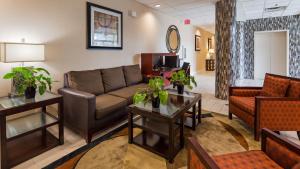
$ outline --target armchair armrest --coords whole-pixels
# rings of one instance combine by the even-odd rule
[[[96,96],[92,94],[77,90],[69,88],[63,88],[58,90],[59,94],[63,95],[64,103],[64,108],[65,120],[67,124],[68,125],[81,134],[85,136],[88,134],[88,129],[92,128],[94,125],[94,120],[96,108]]]
[[[219,169],[219,168],[216,163],[203,148],[199,144],[196,139],[196,138],[191,137],[189,138],[188,139],[188,169]]]
[[[236,96],[251,97],[258,96],[260,93],[262,89],[262,87],[229,87],[229,96]]]
[[[268,129],[263,128],[262,133],[262,151],[263,151],[273,160],[282,167],[285,168],[291,168],[295,165],[300,162],[300,146],[288,140],[273,132]]]
[[[300,99],[298,98],[276,97],[267,97],[257,96],[259,97],[255,97],[256,111],[256,124],[257,130],[259,130],[263,128],[267,128],[276,131],[296,131],[300,130]]]

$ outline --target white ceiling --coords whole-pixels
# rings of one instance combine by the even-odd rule
[[[192,24],[203,28],[209,31],[214,32],[215,24],[215,3],[219,0],[137,0],[137,1],[155,9],[161,12],[178,18],[182,20],[186,19],[190,19]],[[241,21],[244,20],[272,17],[300,14],[300,0],[237,0],[237,20]],[[270,7],[275,7],[276,5],[281,6],[288,6],[285,10],[274,12],[264,12],[264,9]],[[158,9],[154,6],[158,4],[162,5]]]

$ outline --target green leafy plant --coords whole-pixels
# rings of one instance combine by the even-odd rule
[[[51,91],[52,84],[52,80],[50,76],[50,74],[47,70],[43,68],[25,67],[16,67],[12,69],[12,71],[4,75],[3,79],[13,79],[15,87],[16,87],[16,92],[19,94],[24,94],[25,90],[28,88],[32,87],[36,89],[38,89],[40,95],[42,95],[46,92],[47,88]]]
[[[142,103],[146,103],[158,97],[159,97],[160,101],[162,104],[166,104],[168,100],[168,92],[165,90],[163,90],[164,82],[162,78],[160,77],[156,77],[154,78],[149,80],[148,87],[140,91],[136,92],[133,98],[134,105],[135,104]]]
[[[193,89],[192,83],[196,88],[197,86],[197,84],[194,77],[192,76],[186,75],[185,71],[184,70],[180,70],[180,71],[173,73],[171,79],[171,83],[177,85],[186,86],[190,89]]]

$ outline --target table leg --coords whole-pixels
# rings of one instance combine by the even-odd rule
[[[47,143],[46,131],[48,130],[44,127],[43,129],[42,127],[42,143],[45,147]],[[42,108],[42,112],[45,113],[46,113],[47,109],[46,111],[46,106],[43,106]],[[42,120],[44,124],[45,123],[45,119],[46,121],[45,116],[42,116]]]
[[[180,145],[182,149],[184,146],[184,116],[185,115],[181,116],[180,123]]]
[[[196,105],[193,106],[192,119],[192,129],[195,130],[196,130]]]
[[[63,145],[64,143],[64,112],[63,101],[62,101],[58,104],[58,108],[59,124],[59,141],[60,145]]]
[[[129,111],[128,114],[128,143],[131,144],[132,144],[133,140],[133,118],[132,120],[133,116],[132,112]]]
[[[7,160],[7,147],[6,130],[6,117],[2,115],[0,117],[0,146],[1,146],[0,150],[1,164],[0,168],[3,169],[4,169],[8,168],[7,163],[8,163]]]
[[[173,160],[174,146],[175,148],[174,143],[174,125],[172,121],[169,121],[169,152],[168,159],[170,163],[173,163]]]
[[[201,120],[202,116],[201,118],[202,114],[202,104],[200,99],[198,102],[198,123],[201,123]]]

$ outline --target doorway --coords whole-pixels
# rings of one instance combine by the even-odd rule
[[[269,73],[287,76],[289,73],[288,67],[289,61],[289,31],[284,30],[286,31],[271,31],[255,32],[254,35],[254,78],[257,79],[264,79],[265,73]]]

